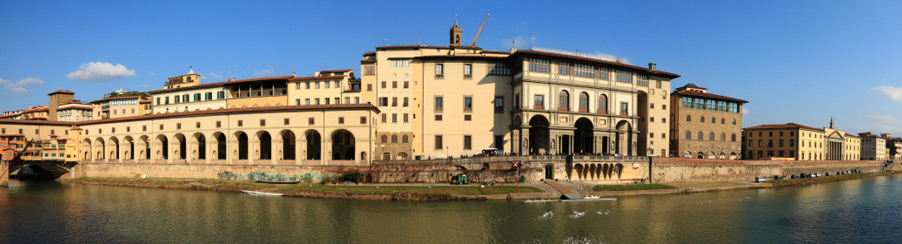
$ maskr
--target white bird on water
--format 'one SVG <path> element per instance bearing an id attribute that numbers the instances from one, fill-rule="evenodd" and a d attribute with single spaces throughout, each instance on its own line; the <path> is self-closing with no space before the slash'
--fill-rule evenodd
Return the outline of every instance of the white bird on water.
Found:
<path id="1" fill-rule="evenodd" d="M 584 212 L 573 211 L 573 215 L 570 215 L 571 218 L 577 218 L 582 216 L 586 213 Z"/>

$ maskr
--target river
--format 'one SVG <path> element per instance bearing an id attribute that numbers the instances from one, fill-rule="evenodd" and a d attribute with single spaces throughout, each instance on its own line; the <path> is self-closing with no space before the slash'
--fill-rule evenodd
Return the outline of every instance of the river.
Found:
<path id="1" fill-rule="evenodd" d="M 560 203 L 528 203 L 501 201 L 413 202 L 313 199 L 279 197 L 260 197 L 236 193 L 101 186 L 46 182 L 11 181 L 9 188 L 0 188 L 0 243 L 675 243 L 899 243 L 902 235 L 902 175 L 798 187 L 670 195 L 621 197 L 616 201 Z"/>

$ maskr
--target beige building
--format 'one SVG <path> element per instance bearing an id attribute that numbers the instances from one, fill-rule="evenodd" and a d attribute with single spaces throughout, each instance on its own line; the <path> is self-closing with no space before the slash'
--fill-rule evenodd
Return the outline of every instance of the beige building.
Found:
<path id="1" fill-rule="evenodd" d="M 146 100 L 146 98 L 142 98 L 139 96 L 120 96 L 116 97 L 109 97 L 92 101 L 93 109 L 93 119 L 97 120 L 102 119 L 111 119 L 129 117 L 138 116 L 146 114 L 147 107 L 141 104 L 140 100 Z"/>
<path id="2" fill-rule="evenodd" d="M 708 93 L 706 88 L 699 87 L 691 83 L 677 89 L 671 96 L 671 105 L 672 115 L 670 123 L 670 128 L 672 135 L 670 145 L 672 155 L 683 157 L 715 159 L 740 159 L 742 154 L 741 136 L 742 130 L 742 107 L 747 101 L 740 99 Z"/>
<path id="3" fill-rule="evenodd" d="M 296 77 L 288 80 L 288 86 L 292 91 L 288 92 L 288 100 L 291 105 L 319 105 L 342 104 L 361 104 L 359 87 L 359 83 L 354 87 L 355 81 L 353 70 L 327 70 L 315 72 L 314 76 L 306 77 Z"/>
<path id="4" fill-rule="evenodd" d="M 834 124 L 832 118 L 829 127 L 824 128 L 825 160 L 860 160 L 860 138 L 851 134 L 849 134 L 843 131 L 834 129 Z"/>
<path id="5" fill-rule="evenodd" d="M 747 159 L 754 160 L 778 158 L 790 158 L 796 160 L 825 160 L 824 135 L 824 131 L 816 128 L 792 123 L 786 124 L 773 124 L 761 125 L 745 128 L 746 148 L 745 154 Z"/>
<path id="6" fill-rule="evenodd" d="M 53 121 L 60 121 L 59 110 L 61 106 L 74 103 L 74 92 L 66 90 L 58 90 L 48 94 L 49 98 L 48 108 L 49 106 L 48 116 L 49 116 L 48 120 Z"/>
<path id="7" fill-rule="evenodd" d="M 876 160 L 883 161 L 887 160 L 886 153 L 886 139 L 878 135 L 867 132 L 865 133 L 859 133 L 859 137 L 861 140 L 861 160 Z"/>
<path id="8" fill-rule="evenodd" d="M 902 159 L 902 138 L 892 137 L 890 133 L 882 133 L 880 136 L 886 140 L 886 148 L 889 150 L 886 154 L 887 160 L 898 160 Z"/>
<path id="9" fill-rule="evenodd" d="M 638 88 L 639 114 L 639 128 L 640 134 L 638 142 L 639 156 L 649 156 L 666 157 L 671 156 L 669 152 L 671 136 L 673 135 L 670 131 L 671 124 L 667 121 L 670 117 L 672 106 L 670 103 L 671 96 L 670 92 L 671 86 L 670 78 L 657 75 L 648 76 L 646 75 L 637 75 Z M 656 63 L 650 63 L 648 69 L 651 71 L 656 71 Z"/>
<path id="10" fill-rule="evenodd" d="M 94 106 L 77 103 L 72 103 L 59 106 L 57 110 L 58 121 L 71 122 L 76 122 L 92 120 L 93 116 Z"/>

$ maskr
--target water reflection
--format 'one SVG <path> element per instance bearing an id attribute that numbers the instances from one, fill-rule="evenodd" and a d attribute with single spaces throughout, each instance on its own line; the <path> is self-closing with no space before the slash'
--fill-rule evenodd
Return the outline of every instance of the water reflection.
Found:
<path id="1" fill-rule="evenodd" d="M 788 188 L 657 196 L 623 197 L 615 201 L 564 203 L 477 202 L 414 202 L 362 201 L 259 197 L 233 193 L 96 186 L 52 183 L 23 183 L 14 181 L 10 188 L 0 188 L 0 239 L 0 243 L 111 242 L 146 243 L 221 243 L 250 242 L 254 243 L 323 242 L 359 243 L 450 242 L 580 243 L 741 242 L 895 242 L 901 236 L 895 228 L 901 218 L 902 195 L 892 194 L 902 188 L 902 177 L 884 177 L 873 179 Z"/>

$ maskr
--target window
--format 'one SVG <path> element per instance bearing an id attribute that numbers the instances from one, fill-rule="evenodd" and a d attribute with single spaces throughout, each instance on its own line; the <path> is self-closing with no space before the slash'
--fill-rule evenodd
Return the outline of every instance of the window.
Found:
<path id="1" fill-rule="evenodd" d="M 616 73 L 616 81 L 624 82 L 628 83 L 632 83 L 632 72 L 626 71 L 618 70 L 614 73 Z"/>
<path id="2" fill-rule="evenodd" d="M 435 77 L 436 79 L 440 79 L 443 78 L 443 64 L 436 64 L 435 67 Z"/>
<path id="3" fill-rule="evenodd" d="M 239 120 L 238 119 L 237 124 L 239 127 L 243 126 L 243 120 Z"/>
<path id="4" fill-rule="evenodd" d="M 405 89 L 409 88 L 409 81 L 404 81 L 403 84 L 403 88 L 405 88 Z"/>
<path id="5" fill-rule="evenodd" d="M 443 148 L 442 143 L 442 135 L 436 135 L 435 138 L 435 149 L 437 150 L 441 150 Z"/>
<path id="6" fill-rule="evenodd" d="M 305 98 L 305 105 L 311 105 L 310 100 L 308 97 L 306 100 Z"/>
<path id="7" fill-rule="evenodd" d="M 367 117 L 365 116 L 361 116 L 360 119 L 360 124 L 366 124 Z"/>
<path id="8" fill-rule="evenodd" d="M 387 88 L 387 83 L 386 81 L 382 81 L 381 84 L 381 88 Z"/>
<path id="9" fill-rule="evenodd" d="M 397 107 L 398 102 L 398 98 L 397 97 L 393 97 L 392 100 L 392 105 L 390 106 L 394 107 Z"/>
<path id="10" fill-rule="evenodd" d="M 579 103 L 579 112 L 583 112 L 584 113 L 588 112 L 589 108 L 588 102 L 589 103 L 588 98 L 589 100 L 589 96 L 587 93 L 583 92 L 581 94 L 580 92 Z"/>
<path id="11" fill-rule="evenodd" d="M 301 105 L 301 99 L 296 99 L 296 105 L 299 105 L 297 106 Z"/>
<path id="12" fill-rule="evenodd" d="M 472 112 L 473 107 L 472 104 L 472 97 L 468 96 L 465 96 L 464 98 L 464 102 L 463 107 L 465 112 Z"/>
<path id="13" fill-rule="evenodd" d="M 705 121 L 705 117 L 703 116 L 700 117 L 700 122 L 704 123 Z"/>
<path id="14" fill-rule="evenodd" d="M 315 89 L 319 89 L 320 87 L 320 82 L 316 81 L 315 83 L 314 81 L 314 87 Z"/>
<path id="15" fill-rule="evenodd" d="M 379 99 L 379 106 L 385 107 L 388 106 L 388 98 L 386 97 L 382 97 L 380 98 Z"/>
<path id="16" fill-rule="evenodd" d="M 396 119 L 398 118 L 397 113 L 393 113 L 392 116 L 392 123 L 397 123 L 398 120 Z"/>
<path id="17" fill-rule="evenodd" d="M 608 107 L 607 96 L 603 94 L 599 96 L 598 104 L 598 108 L 597 109 L 599 114 L 607 114 L 608 110 Z"/>
<path id="18" fill-rule="evenodd" d="M 503 100 L 504 102 L 503 96 L 496 96 L 494 100 L 494 112 L 497 113 L 503 113 L 504 111 Z"/>
<path id="19" fill-rule="evenodd" d="M 410 60 L 408 59 L 391 59 L 390 62 L 390 66 L 393 67 L 409 67 Z"/>
<path id="20" fill-rule="evenodd" d="M 719 140 L 723 141 L 726 141 L 726 134 L 724 133 L 721 134 L 721 139 Z"/>
<path id="21" fill-rule="evenodd" d="M 266 124 L 266 123 L 265 119 L 260 119 L 260 121 L 259 125 L 261 126 L 265 126 Z"/>
<path id="22" fill-rule="evenodd" d="M 628 103 L 624 102 L 621 102 L 620 111 L 620 115 L 625 116 L 629 115 L 628 114 Z"/>
<path id="23" fill-rule="evenodd" d="M 710 141 L 714 141 L 715 139 L 715 134 L 712 132 L 710 132 L 709 135 L 709 139 Z"/>
<path id="24" fill-rule="evenodd" d="M 383 144 L 388 143 L 388 139 L 387 135 L 382 135 L 381 137 L 381 141 Z"/>
<path id="25" fill-rule="evenodd" d="M 503 63 L 490 63 L 488 64 L 488 68 L 489 70 L 488 75 L 510 75 L 510 69 Z"/>
<path id="26" fill-rule="evenodd" d="M 464 78 L 472 78 L 472 64 L 464 64 Z"/>
<path id="27" fill-rule="evenodd" d="M 442 115 L 441 114 L 437 114 L 436 116 L 435 114 L 435 120 L 438 121 L 442 121 L 443 119 Z"/>
<path id="28" fill-rule="evenodd" d="M 463 144 L 464 150 L 471 150 L 471 144 L 472 137 L 469 135 L 465 135 L 464 138 L 464 146 Z"/>
<path id="29" fill-rule="evenodd" d="M 593 69 L 595 69 L 591 66 L 582 64 L 574 64 L 574 75 L 577 76 L 582 77 L 593 78 L 594 77 L 594 73 Z"/>
<path id="30" fill-rule="evenodd" d="M 375 66 L 371 65 L 366 65 L 368 66 L 364 66 L 363 75 L 375 75 Z"/>
<path id="31" fill-rule="evenodd" d="M 402 138 L 402 143 L 407 143 L 409 142 L 409 138 L 408 135 L 403 135 Z"/>
<path id="32" fill-rule="evenodd" d="M 550 61 L 546 60 L 538 59 L 529 59 L 529 71 L 542 72 L 549 72 L 550 70 Z"/>
<path id="33" fill-rule="evenodd" d="M 372 84 L 367 84 L 367 91 L 372 91 Z"/>
<path id="34" fill-rule="evenodd" d="M 702 140 L 704 139 L 703 134 L 703 132 L 698 132 L 697 135 L 697 137 L 698 135 L 697 140 Z"/>
<path id="35" fill-rule="evenodd" d="M 570 75 L 571 71 L 571 68 L 569 63 L 563 62 L 559 62 L 558 67 L 558 73 L 561 74 L 566 75 Z"/>
<path id="36" fill-rule="evenodd" d="M 464 116 L 464 120 L 467 121 L 471 121 L 472 119 L 472 115 L 470 114 L 465 114 Z"/>
<path id="37" fill-rule="evenodd" d="M 544 109 L 544 95 L 535 95 L 534 100 L 534 109 L 540 110 Z"/>
<path id="38" fill-rule="evenodd" d="M 637 75 L 637 82 L 639 86 L 643 86 L 647 87 L 648 85 L 648 76 L 644 75 Z"/>
<path id="39" fill-rule="evenodd" d="M 314 125 L 315 123 L 315 118 L 313 117 L 309 117 L 308 120 L 308 125 Z"/>
<path id="40" fill-rule="evenodd" d="M 381 119 L 382 123 L 387 123 L 387 114 L 385 114 L 383 113 L 381 117 L 382 117 Z"/>
<path id="41" fill-rule="evenodd" d="M 559 97 L 559 108 L 557 108 L 561 111 L 568 111 L 569 109 L 569 93 L 565 90 L 561 90 Z"/>
<path id="42" fill-rule="evenodd" d="M 196 102 L 201 101 L 201 94 L 199 93 L 195 93 L 194 96 L 194 101 Z"/>
<path id="43" fill-rule="evenodd" d="M 736 141 L 736 135 L 734 132 L 731 136 L 731 141 L 734 142 Z"/>
<path id="44" fill-rule="evenodd" d="M 397 81 L 393 81 L 392 84 L 392 88 L 398 88 L 398 83 Z"/>
<path id="45" fill-rule="evenodd" d="M 180 103 L 180 98 L 182 97 L 178 96 L 175 96 L 174 103 Z"/>
<path id="46" fill-rule="evenodd" d="M 398 138 L 397 135 L 392 135 L 391 139 L 391 143 L 396 143 L 398 142 Z"/>
<path id="47" fill-rule="evenodd" d="M 686 117 L 686 121 L 689 122 L 691 122 L 691 115 L 687 115 Z"/>
<path id="48" fill-rule="evenodd" d="M 404 123 L 408 123 L 409 119 L 408 120 L 408 115 L 409 114 L 405 113 L 403 115 L 403 121 Z"/>
<path id="49" fill-rule="evenodd" d="M 441 96 L 436 96 L 435 99 L 435 110 L 436 112 L 440 112 L 443 111 L 443 97 Z"/>
<path id="50" fill-rule="evenodd" d="M 314 104 L 316 105 L 320 105 L 320 100 L 319 98 L 315 98 L 314 100 Z"/>
<path id="51" fill-rule="evenodd" d="M 610 80 L 609 76 L 610 72 L 610 70 L 606 68 L 598 67 L 597 70 L 597 75 L 598 79 L 606 80 Z"/>

